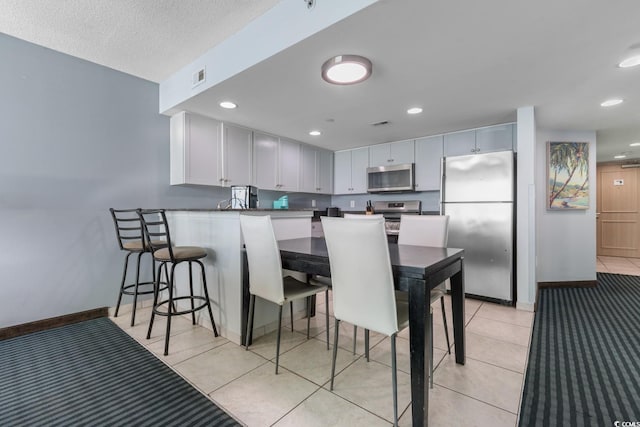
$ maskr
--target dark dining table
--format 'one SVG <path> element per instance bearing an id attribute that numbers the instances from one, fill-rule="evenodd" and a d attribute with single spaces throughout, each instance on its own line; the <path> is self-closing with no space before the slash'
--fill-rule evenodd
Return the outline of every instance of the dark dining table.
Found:
<path id="1" fill-rule="evenodd" d="M 464 249 L 415 246 L 388 243 L 395 287 L 399 290 L 408 292 L 409 312 L 412 417 L 414 426 L 428 426 L 429 369 L 431 332 L 430 317 L 430 290 L 450 278 L 456 364 L 465 364 L 464 303 Z M 315 275 L 330 276 L 330 267 L 325 238 L 310 237 L 278 241 L 283 268 Z M 243 287 L 243 331 L 244 333 L 248 311 L 249 291 L 247 268 L 244 268 Z M 247 338 L 243 333 L 242 342 Z"/>

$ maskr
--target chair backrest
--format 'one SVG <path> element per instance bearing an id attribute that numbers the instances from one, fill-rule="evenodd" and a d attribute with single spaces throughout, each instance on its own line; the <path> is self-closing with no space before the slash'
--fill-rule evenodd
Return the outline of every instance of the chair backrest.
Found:
<path id="1" fill-rule="evenodd" d="M 113 208 L 109 208 L 110 212 L 113 219 L 119 246 L 121 250 L 124 250 L 128 243 L 140 243 L 142 246 L 144 242 L 143 229 L 137 213 L 137 209 L 123 209 L 117 210 Z"/>
<path id="2" fill-rule="evenodd" d="M 281 258 L 270 216 L 240 215 L 240 223 L 248 260 L 250 293 L 280 305 L 284 304 L 284 297 Z"/>
<path id="3" fill-rule="evenodd" d="M 168 223 L 164 209 L 147 210 L 139 209 L 137 211 L 139 219 L 143 226 L 145 241 L 145 245 L 151 248 L 151 251 L 154 252 L 160 249 L 167 248 L 172 262 L 176 262 L 174 255 L 173 250 Z"/>
<path id="4" fill-rule="evenodd" d="M 330 262 L 331 278 L 333 289 L 333 302 L 334 314 L 336 318 L 371 330 L 390 335 L 398 331 L 394 285 L 388 246 L 384 225 L 384 219 L 350 219 L 322 217 L 322 223 Z"/>
<path id="5" fill-rule="evenodd" d="M 448 229 L 449 217 L 445 215 L 441 216 L 433 215 L 401 215 L 400 225 L 398 239 L 398 244 L 420 246 L 446 247 L 448 239 Z"/>
<path id="6" fill-rule="evenodd" d="M 350 219 L 379 219 L 384 218 L 382 214 L 374 214 L 370 215 L 362 214 L 353 214 L 345 213 L 343 218 Z"/>

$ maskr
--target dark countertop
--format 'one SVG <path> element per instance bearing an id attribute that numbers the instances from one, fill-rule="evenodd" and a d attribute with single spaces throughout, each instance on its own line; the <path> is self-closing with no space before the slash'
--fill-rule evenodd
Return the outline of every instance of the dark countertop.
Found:
<path id="1" fill-rule="evenodd" d="M 240 209 L 204 208 L 166 208 L 165 211 L 179 211 L 202 212 L 227 212 L 225 211 L 234 212 L 253 211 L 258 212 L 310 212 L 312 213 L 316 210 L 312 209 L 303 208 L 297 209 L 293 208 L 285 209 L 262 208 Z"/>

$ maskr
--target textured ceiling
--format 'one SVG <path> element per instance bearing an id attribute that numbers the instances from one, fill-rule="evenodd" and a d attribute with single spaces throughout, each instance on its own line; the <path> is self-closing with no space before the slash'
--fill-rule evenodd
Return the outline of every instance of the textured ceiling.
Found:
<path id="1" fill-rule="evenodd" d="M 373 5 L 218 84 L 176 107 L 333 149 L 338 149 L 418 137 L 514 120 L 517 107 L 535 106 L 537 124 L 545 129 L 597 131 L 597 161 L 612 160 L 614 154 L 626 152 L 629 158 L 640 158 L 640 148 L 629 147 L 630 142 L 640 142 L 640 68 L 621 70 L 615 65 L 631 53 L 640 53 L 640 0 L 566 0 L 454 2 L 447 0 L 380 0 Z M 0 32 L 153 81 L 162 82 L 272 8 L 278 0 L 0 0 Z M 374 62 L 374 74 L 367 82 L 349 87 L 335 87 L 320 81 L 319 65 L 330 56 L 347 53 L 363 54 Z M 223 97 L 235 99 L 241 106 L 234 111 L 221 111 L 217 104 Z M 624 97 L 625 103 L 607 110 L 598 104 L 611 97 Z M 416 104 L 426 109 L 422 115 L 408 117 L 403 111 Z M 323 135 L 314 139 L 308 135 L 310 128 L 321 128 Z M 272 27 L 284 32 L 292 22 L 277 22 Z M 391 125 L 373 128 L 371 123 L 389 119 Z M 332 7 L 318 0 L 314 13 L 322 6 Z M 299 2 L 290 0 L 293 8 Z"/>
<path id="2" fill-rule="evenodd" d="M 235 33 L 276 4 L 279 0 L 0 0 L 0 31 L 18 38 L 156 82 L 162 81 L 209 49 Z"/>

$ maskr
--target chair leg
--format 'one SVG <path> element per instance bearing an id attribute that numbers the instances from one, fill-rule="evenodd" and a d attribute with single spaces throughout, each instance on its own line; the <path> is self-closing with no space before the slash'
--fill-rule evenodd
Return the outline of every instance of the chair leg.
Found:
<path id="1" fill-rule="evenodd" d="M 365 353 L 366 361 L 368 362 L 370 361 L 369 356 L 369 330 L 367 329 L 365 329 Z"/>
<path id="2" fill-rule="evenodd" d="M 140 268 L 140 264 L 141 258 L 144 252 L 139 252 L 137 257 L 136 274 L 133 296 L 133 301 L 131 321 L 131 326 L 133 327 L 135 323 L 135 316 L 137 303 L 137 299 L 139 286 Z"/>
<path id="3" fill-rule="evenodd" d="M 251 294 L 250 297 L 250 302 L 248 316 L 246 331 L 245 340 L 245 350 L 248 350 L 249 343 L 250 341 L 250 335 L 252 330 L 253 324 L 253 318 L 255 303 L 255 295 Z"/>
<path id="4" fill-rule="evenodd" d="M 119 294 L 115 312 L 114 317 L 118 316 L 119 309 L 121 302 L 126 282 L 126 272 L 127 274 L 129 256 L 131 255 L 131 252 L 128 252 L 125 258 L 124 266 L 121 284 L 120 292 Z"/>
<path id="5" fill-rule="evenodd" d="M 396 352 L 396 334 L 392 334 L 390 338 L 391 338 L 391 347 L 392 369 L 392 387 L 393 395 L 394 417 L 394 427 L 398 426 L 397 389 L 397 375 Z"/>
<path id="6" fill-rule="evenodd" d="M 356 349 L 357 331 L 357 326 L 354 325 L 353 334 L 353 355 L 357 354 L 356 353 Z"/>
<path id="7" fill-rule="evenodd" d="M 291 332 L 294 332 L 294 327 L 293 322 L 294 324 L 293 318 L 294 320 L 293 309 L 293 301 L 290 301 L 290 312 L 291 328 Z"/>
<path id="8" fill-rule="evenodd" d="M 430 337 L 430 341 L 429 346 L 430 346 L 429 369 L 429 378 L 430 388 L 433 388 L 433 375 L 434 371 L 433 366 L 434 365 L 433 350 L 434 346 L 433 345 L 433 312 L 431 308 L 430 310 L 430 330 L 431 328 Z"/>
<path id="9" fill-rule="evenodd" d="M 167 317 L 167 325 L 165 339 L 164 356 L 168 355 L 169 344 L 170 336 L 171 323 L 171 319 L 173 315 L 172 307 L 175 275 L 175 270 L 176 264 L 172 264 L 172 267 L 170 277 L 170 282 L 168 288 L 169 295 L 169 299 Z"/>
<path id="10" fill-rule="evenodd" d="M 329 312 L 328 314 L 329 299 L 328 295 L 329 291 L 327 290 L 325 293 L 325 304 L 326 310 L 325 308 L 326 326 L 326 334 L 327 346 L 327 350 L 329 350 Z"/>
<path id="11" fill-rule="evenodd" d="M 307 304 L 306 308 L 307 308 L 306 312 L 307 320 L 307 341 L 310 337 L 310 328 L 311 308 L 311 297 L 307 297 L 306 300 L 306 304 Z"/>
<path id="12" fill-rule="evenodd" d="M 218 333 L 213 315 L 210 301 L 208 291 L 205 274 L 205 269 L 203 263 L 199 261 L 197 261 L 201 268 L 202 279 L 203 287 L 203 291 L 206 302 L 207 307 L 215 337 L 218 337 Z"/>
<path id="13" fill-rule="evenodd" d="M 445 333 L 448 353 L 451 354 L 451 352 L 450 347 L 451 347 L 448 333 L 447 318 L 446 320 L 445 306 L 444 297 L 440 297 L 441 304 L 441 308 L 443 319 Z"/>
<path id="14" fill-rule="evenodd" d="M 279 360 L 280 345 L 281 333 L 282 313 L 283 307 L 281 304 L 279 307 L 279 312 L 278 327 L 277 336 L 276 357 L 276 361 L 275 372 L 276 376 L 278 374 Z"/>
<path id="15" fill-rule="evenodd" d="M 150 321 L 147 335 L 145 339 L 150 339 L 151 334 L 157 305 L 160 291 L 160 279 L 163 266 L 165 267 L 165 273 L 166 271 L 166 264 L 167 263 L 163 262 L 158 266 L 157 281 L 154 285 L 154 298 L 152 307 L 152 311 Z M 167 283 L 169 283 L 168 276 L 167 277 Z"/>
<path id="16" fill-rule="evenodd" d="M 334 343 L 333 353 L 332 358 L 331 379 L 330 386 L 330 391 L 332 391 L 334 386 L 335 368 L 336 361 L 337 357 L 338 342 L 339 334 L 339 330 L 340 320 L 336 318 L 335 320 Z"/>

